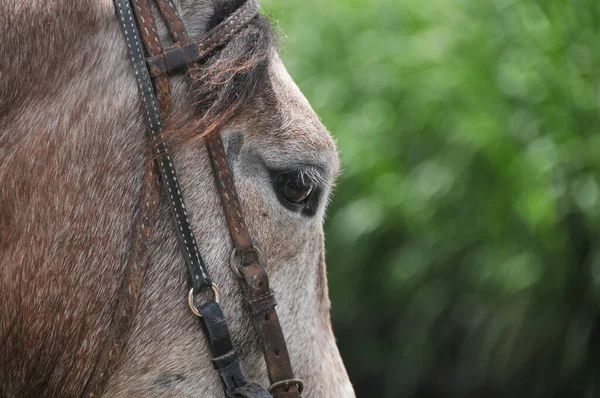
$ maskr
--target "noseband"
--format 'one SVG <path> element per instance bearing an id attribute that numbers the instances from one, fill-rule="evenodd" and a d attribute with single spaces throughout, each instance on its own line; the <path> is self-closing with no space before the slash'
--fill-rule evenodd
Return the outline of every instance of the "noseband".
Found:
<path id="1" fill-rule="evenodd" d="M 210 134 L 205 141 L 234 249 L 231 255 L 230 264 L 234 275 L 240 279 L 251 319 L 259 338 L 271 385 L 267 389 L 245 380 L 219 301 L 218 287 L 210 278 L 198 249 L 192 228 L 189 222 L 174 163 L 162 134 L 165 120 L 170 116 L 171 107 L 170 76 L 181 72 L 192 78 L 199 78 L 197 70 L 191 66 L 201 61 L 226 42 L 258 15 L 258 0 L 247 0 L 222 22 L 196 40 L 190 39 L 180 17 L 170 0 L 153 0 L 175 44 L 167 48 L 162 47 L 149 0 L 114 0 L 116 10 L 122 25 L 149 126 L 148 141 L 155 160 L 147 164 L 124 282 L 105 342 L 83 396 L 94 397 L 102 395 L 122 353 L 137 304 L 147 260 L 147 241 L 153 229 L 159 192 L 158 179 L 167 194 L 170 210 L 188 271 L 190 286 L 188 303 L 192 313 L 196 315 L 206 333 L 214 367 L 221 376 L 228 397 L 276 397 L 285 398 L 300 397 L 304 383 L 294 377 L 284 337 L 275 308 L 276 302 L 259 251 L 254 245 L 247 229 L 219 132 Z M 195 297 L 204 291 L 212 291 L 214 298 L 197 307 Z"/>

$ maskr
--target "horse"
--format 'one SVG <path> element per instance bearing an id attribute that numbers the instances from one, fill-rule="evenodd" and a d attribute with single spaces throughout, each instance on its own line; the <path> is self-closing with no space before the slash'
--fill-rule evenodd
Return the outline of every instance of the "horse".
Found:
<path id="1" fill-rule="evenodd" d="M 119 358 L 103 392 L 109 397 L 223 397 L 223 386 L 211 363 L 210 350 L 186 301 L 189 283 L 169 211 L 167 195 L 159 190 L 152 169 L 154 158 L 146 137 L 148 127 L 127 48 L 112 0 L 22 2 L 18 0 L 0 1 L 0 337 L 0 397 L 81 397 L 92 377 L 111 324 L 131 256 L 134 231 L 146 231 L 144 278 L 138 289 L 139 296 Z M 264 17 L 256 17 L 199 66 L 201 79 L 190 82 L 180 75 L 171 79 L 172 108 L 163 135 L 171 146 L 190 223 L 198 240 L 198 248 L 220 293 L 220 303 L 246 379 L 268 386 L 262 353 L 238 283 L 229 266 L 232 244 L 204 140 L 220 133 L 247 226 L 260 251 L 278 302 L 277 309 L 294 371 L 304 382 L 305 397 L 351 397 L 355 396 L 332 332 L 325 262 L 323 224 L 327 202 L 340 168 L 335 142 L 283 66 L 272 29 Z M 191 37 L 202 35 L 238 7 L 240 0 L 182 0 L 173 2 Z M 155 220 L 151 233 L 136 216 L 146 208 L 154 208 Z M 170 41 L 164 23 L 156 17 L 161 41 Z M 155 197 L 144 194 L 144 189 L 159 192 Z"/>

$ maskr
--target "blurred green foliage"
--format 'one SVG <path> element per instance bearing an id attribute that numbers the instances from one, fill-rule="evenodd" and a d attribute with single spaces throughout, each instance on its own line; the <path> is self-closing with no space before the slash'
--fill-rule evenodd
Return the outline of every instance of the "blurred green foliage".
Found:
<path id="1" fill-rule="evenodd" d="M 282 56 L 289 71 L 338 142 L 344 169 L 325 225 L 333 322 L 340 349 L 359 397 L 485 397 L 489 396 L 564 397 L 600 397 L 600 382 L 594 382 L 600 368 L 600 250 L 597 244 L 600 228 L 600 2 L 593 0 L 520 0 L 264 0 L 261 5 L 282 33 Z"/>

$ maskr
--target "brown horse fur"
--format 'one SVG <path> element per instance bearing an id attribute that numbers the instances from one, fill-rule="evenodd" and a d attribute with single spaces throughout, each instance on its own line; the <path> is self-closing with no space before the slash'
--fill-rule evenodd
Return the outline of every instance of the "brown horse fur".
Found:
<path id="1" fill-rule="evenodd" d="M 146 123 L 121 29 L 110 0 L 42 1 L 0 0 L 0 397 L 75 397 L 81 394 L 90 376 L 110 322 L 127 259 L 146 157 Z M 326 201 L 339 166 L 334 143 L 281 64 L 267 30 L 257 22 L 250 26 L 255 41 L 239 37 L 205 64 L 206 81 L 196 82 L 191 92 L 184 78 L 173 79 L 173 136 L 179 139 L 175 158 L 189 214 L 205 262 L 222 295 L 221 303 L 248 379 L 267 386 L 266 371 L 257 340 L 246 313 L 240 288 L 227 265 L 231 245 L 207 155 L 198 137 L 220 128 L 250 231 L 261 250 L 279 303 L 278 310 L 295 372 L 306 384 L 306 397 L 354 397 L 331 328 L 324 258 L 322 225 Z M 156 231 L 150 242 L 150 259 L 138 308 L 121 361 L 107 388 L 106 397 L 223 397 L 221 382 L 211 365 L 205 339 L 185 302 L 188 281 L 165 201 L 160 204 Z M 315 215 L 305 216 L 281 206 L 271 182 L 270 170 L 308 169 L 322 181 L 322 194 Z M 177 5 L 192 37 L 201 34 L 233 6 L 226 0 L 183 0 Z M 199 105 L 205 118 L 192 112 L 197 95 L 207 101 Z M 222 92 L 214 87 L 234 84 Z"/>

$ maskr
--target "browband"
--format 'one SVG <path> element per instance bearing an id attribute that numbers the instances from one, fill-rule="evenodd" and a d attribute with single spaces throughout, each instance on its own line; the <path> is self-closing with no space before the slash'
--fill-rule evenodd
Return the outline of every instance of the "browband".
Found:
<path id="1" fill-rule="evenodd" d="M 259 8 L 258 2 L 254 1 L 246 1 L 223 22 L 193 41 L 184 45 L 176 44 L 163 50 L 161 54 L 149 57 L 147 60 L 148 69 L 152 77 L 157 77 L 166 73 L 170 74 L 179 72 L 186 68 L 189 64 L 201 61 L 213 51 L 225 43 L 237 32 L 253 19 L 258 14 Z"/>

